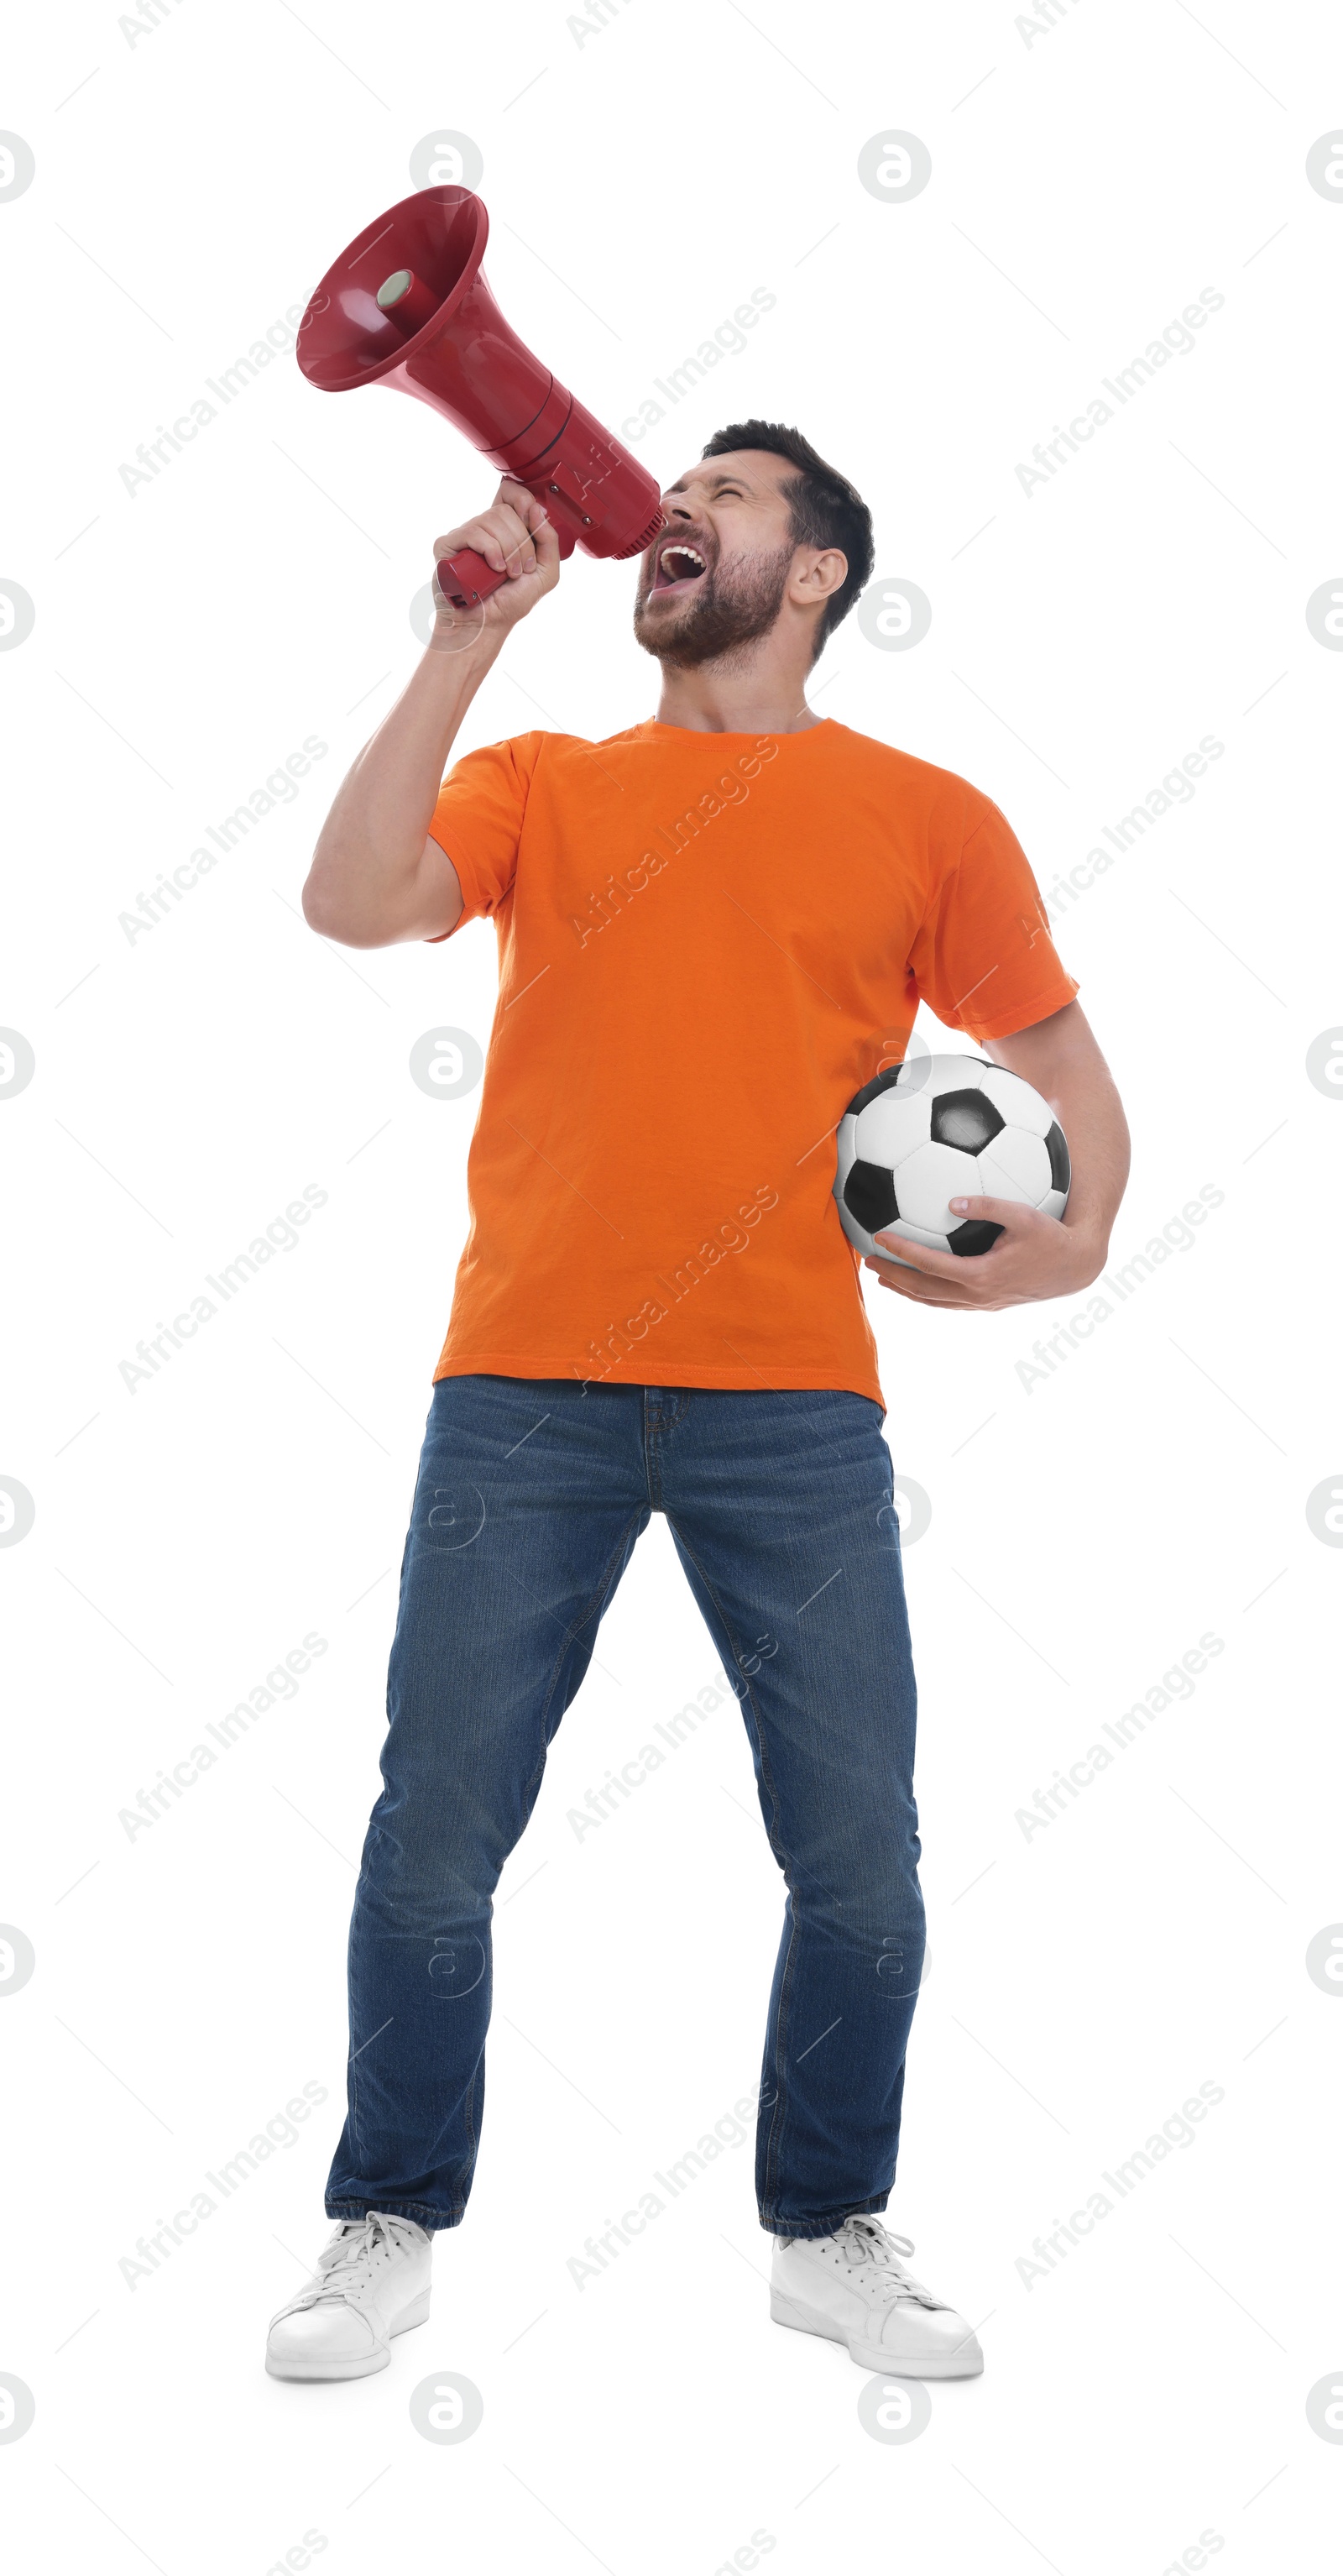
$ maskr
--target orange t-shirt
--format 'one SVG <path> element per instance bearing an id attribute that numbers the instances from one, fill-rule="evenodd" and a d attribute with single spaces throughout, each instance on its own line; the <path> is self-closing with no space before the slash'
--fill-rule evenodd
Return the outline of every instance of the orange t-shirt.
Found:
<path id="1" fill-rule="evenodd" d="M 444 779 L 430 828 L 461 879 L 465 920 L 491 914 L 499 941 L 499 994 L 467 1174 L 471 1217 L 437 1378 L 465 1372 L 719 1388 L 851 1389 L 882 1402 L 859 1265 L 833 1201 L 836 1125 L 859 1087 L 903 1054 L 921 996 L 940 1020 L 979 1040 L 1010 1034 L 1065 1006 L 1078 989 L 1057 958 L 1027 858 L 997 807 L 959 777 L 829 720 L 794 735 L 710 733 L 646 721 L 597 744 L 538 730 L 466 754 Z"/>

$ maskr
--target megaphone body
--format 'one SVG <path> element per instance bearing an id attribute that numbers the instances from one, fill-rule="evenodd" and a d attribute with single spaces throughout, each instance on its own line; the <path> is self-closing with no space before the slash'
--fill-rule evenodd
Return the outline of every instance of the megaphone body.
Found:
<path id="1" fill-rule="evenodd" d="M 557 533 L 562 558 L 580 544 L 592 556 L 623 560 L 641 553 L 664 523 L 658 487 L 651 476 L 526 347 L 502 316 L 480 268 L 488 233 L 488 214 L 481 199 L 460 186 L 440 185 L 403 199 L 365 228 L 330 267 L 309 302 L 298 331 L 296 354 L 304 375 L 319 390 L 340 391 L 378 382 L 423 400 L 459 428 L 502 473 L 527 486 L 543 503 Z M 454 605 L 469 606 L 485 599 L 506 580 L 471 549 L 463 549 L 437 565 L 439 589 Z"/>

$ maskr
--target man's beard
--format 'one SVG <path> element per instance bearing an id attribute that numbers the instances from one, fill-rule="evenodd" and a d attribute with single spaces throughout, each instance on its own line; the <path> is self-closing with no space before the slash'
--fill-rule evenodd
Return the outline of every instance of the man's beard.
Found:
<path id="1" fill-rule="evenodd" d="M 791 538 L 769 556 L 753 558 L 747 565 L 716 564 L 701 575 L 694 592 L 685 594 L 673 620 L 646 606 L 647 592 L 641 587 L 634 609 L 634 632 L 640 645 L 666 666 L 685 670 L 716 661 L 728 667 L 746 658 L 750 648 L 771 630 L 782 606 L 795 547 Z"/>

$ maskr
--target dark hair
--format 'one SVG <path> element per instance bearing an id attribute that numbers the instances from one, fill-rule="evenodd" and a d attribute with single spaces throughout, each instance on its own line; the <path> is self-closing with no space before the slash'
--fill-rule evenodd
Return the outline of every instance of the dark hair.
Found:
<path id="1" fill-rule="evenodd" d="M 797 467 L 797 475 L 782 486 L 790 505 L 791 534 L 795 544 L 842 550 L 849 566 L 843 584 L 829 599 L 818 622 L 813 663 L 870 578 L 874 561 L 871 513 L 852 484 L 825 461 L 797 429 L 754 419 L 728 426 L 716 432 L 702 451 L 704 459 L 743 450 L 761 450 L 781 457 Z"/>

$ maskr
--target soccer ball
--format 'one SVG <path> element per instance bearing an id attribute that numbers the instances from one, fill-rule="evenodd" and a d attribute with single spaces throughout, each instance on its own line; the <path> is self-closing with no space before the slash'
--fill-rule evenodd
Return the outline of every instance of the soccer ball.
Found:
<path id="1" fill-rule="evenodd" d="M 875 1233 L 888 1230 L 917 1244 L 965 1256 L 986 1252 L 1002 1231 L 998 1223 L 953 1218 L 948 1202 L 953 1195 L 988 1195 L 1024 1203 L 1058 1219 L 1066 1206 L 1071 1175 L 1067 1144 L 1047 1102 L 1022 1078 L 982 1058 L 949 1054 L 918 1057 L 882 1072 L 855 1095 L 839 1124 L 835 1197 L 845 1235 L 865 1256 L 891 1260 L 897 1257 L 875 1243 Z"/>

